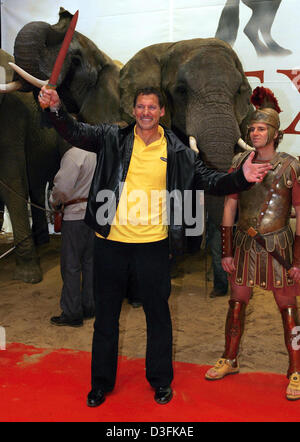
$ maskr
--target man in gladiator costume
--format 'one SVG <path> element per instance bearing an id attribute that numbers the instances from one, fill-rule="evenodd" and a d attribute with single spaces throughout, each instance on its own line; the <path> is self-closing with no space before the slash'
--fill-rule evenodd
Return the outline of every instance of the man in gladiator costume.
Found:
<path id="1" fill-rule="evenodd" d="M 221 229 L 222 233 L 222 266 L 228 274 L 231 287 L 231 295 L 225 328 L 225 351 L 214 367 L 207 371 L 205 378 L 209 380 L 218 380 L 227 375 L 240 372 L 237 359 L 240 341 L 243 334 L 246 308 L 255 286 L 272 291 L 282 316 L 285 342 L 289 357 L 289 366 L 287 375 L 289 382 L 286 392 L 287 399 L 292 400 L 300 399 L 300 350 L 297 343 L 298 319 L 296 297 L 300 292 L 300 162 L 287 153 L 275 151 L 284 134 L 280 131 L 279 107 L 276 99 L 271 91 L 262 87 L 256 88 L 251 98 L 252 103 L 257 107 L 249 126 L 248 137 L 256 151 L 256 162 L 269 161 L 273 166 L 261 183 L 255 183 L 249 190 L 226 197 Z M 243 152 L 234 157 L 231 171 L 240 168 L 250 152 Z M 289 224 L 292 205 L 295 209 L 296 221 L 295 237 Z M 238 209 L 238 218 L 234 236 L 233 227 Z"/>

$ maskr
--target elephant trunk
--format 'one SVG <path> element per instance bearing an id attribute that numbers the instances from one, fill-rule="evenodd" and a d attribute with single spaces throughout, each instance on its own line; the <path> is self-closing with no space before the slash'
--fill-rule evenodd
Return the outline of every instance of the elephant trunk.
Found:
<path id="1" fill-rule="evenodd" d="M 201 154 L 203 160 L 207 166 L 215 168 L 222 171 L 228 171 L 235 152 L 235 146 L 241 135 L 240 130 L 231 105 L 221 104 L 217 106 L 205 106 L 205 109 L 201 112 L 202 118 L 196 121 L 190 122 L 186 121 L 187 133 L 196 139 L 198 148 Z M 195 112 L 193 112 L 190 116 L 194 118 Z"/>
<path id="2" fill-rule="evenodd" d="M 187 133 L 196 138 L 197 145 L 203 160 L 207 166 L 223 171 L 228 171 L 231 165 L 232 159 L 235 153 L 235 147 L 237 142 L 241 135 L 240 131 L 232 106 L 223 103 L 216 106 L 207 105 L 201 111 L 202 118 L 192 122 L 186 120 Z M 209 222 L 213 221 L 216 225 L 220 225 L 222 221 L 224 202 L 224 197 L 205 194 L 205 205 L 207 213 L 209 217 Z M 195 112 L 189 113 L 193 119 Z"/>

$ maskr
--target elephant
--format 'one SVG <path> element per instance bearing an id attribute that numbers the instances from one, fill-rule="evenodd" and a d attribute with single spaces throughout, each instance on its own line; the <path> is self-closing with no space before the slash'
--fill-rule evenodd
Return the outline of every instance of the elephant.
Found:
<path id="1" fill-rule="evenodd" d="M 120 106 L 121 118 L 128 123 L 132 121 L 132 104 L 135 91 L 139 88 L 146 86 L 153 86 L 160 89 L 165 99 L 165 116 L 162 122 L 169 127 L 188 145 L 188 136 L 194 136 L 203 161 L 210 167 L 226 172 L 229 168 L 233 157 L 238 148 L 236 144 L 241 135 L 245 136 L 247 123 L 254 109 L 250 102 L 251 88 L 238 57 L 229 44 L 215 38 L 185 40 L 151 45 L 141 50 L 128 61 L 120 71 Z M 205 201 L 207 211 L 217 224 L 221 222 L 224 198 L 210 195 Z"/>
<path id="2" fill-rule="evenodd" d="M 14 240 L 18 245 L 16 252 L 16 267 L 14 278 L 33 283 L 40 282 L 42 275 L 30 228 L 26 202 L 29 194 L 31 201 L 43 207 L 45 203 L 45 186 L 47 181 L 51 182 L 59 166 L 61 156 L 70 146 L 58 136 L 55 130 L 50 128 L 46 117 L 48 113 L 42 112 L 36 100 L 40 82 L 34 81 L 34 86 L 7 66 L 8 61 L 13 61 L 13 57 L 0 50 L 0 66 L 5 66 L 7 73 L 6 84 L 0 86 L 0 116 L 1 126 L 0 151 L 0 198 L 8 208 L 13 228 Z M 78 120 L 90 123 L 112 123 L 119 121 L 119 77 L 120 67 L 105 54 L 90 40 L 82 34 L 75 32 L 59 78 L 57 88 L 69 112 L 75 114 Z M 22 28 L 15 39 L 15 62 L 30 73 L 45 82 L 49 77 L 61 43 L 73 15 L 61 8 L 59 22 L 53 26 L 43 22 L 30 22 Z M 49 233 L 44 212 L 32 208 L 33 224 L 33 233 Z M 3 182 L 17 192 L 18 196 L 3 186 Z"/>
<path id="3" fill-rule="evenodd" d="M 0 111 L 1 131 L 0 144 L 0 200 L 7 207 L 11 220 L 15 244 L 16 266 L 13 278 L 31 283 L 39 282 L 42 278 L 42 274 L 36 250 L 36 244 L 42 244 L 48 241 L 48 227 L 45 214 L 42 210 L 32 207 L 32 229 L 30 226 L 27 201 L 30 196 L 31 203 L 45 207 L 45 188 L 47 181 L 51 181 L 59 167 L 60 159 L 69 146 L 63 139 L 58 136 L 55 130 L 41 127 L 41 114 L 32 93 L 13 92 L 5 94 L 1 94 Z M 7 79 L 11 79 L 13 72 L 7 63 L 14 58 L 0 49 L 0 65 L 6 69 Z"/>

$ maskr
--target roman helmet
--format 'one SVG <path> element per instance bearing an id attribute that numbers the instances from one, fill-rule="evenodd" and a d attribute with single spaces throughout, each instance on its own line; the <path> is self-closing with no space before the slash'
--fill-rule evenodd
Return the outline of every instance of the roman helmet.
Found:
<path id="1" fill-rule="evenodd" d="M 274 147 L 277 148 L 283 136 L 283 133 L 280 129 L 280 123 L 279 114 L 281 111 L 276 98 L 271 90 L 263 87 L 257 87 L 253 92 L 250 100 L 252 104 L 256 107 L 256 111 L 252 115 L 248 128 L 248 132 L 247 137 L 249 141 L 249 126 L 254 123 L 262 122 L 268 125 L 268 138 L 267 143 L 274 139 Z M 275 139 L 273 138 L 277 130 L 278 134 Z"/>

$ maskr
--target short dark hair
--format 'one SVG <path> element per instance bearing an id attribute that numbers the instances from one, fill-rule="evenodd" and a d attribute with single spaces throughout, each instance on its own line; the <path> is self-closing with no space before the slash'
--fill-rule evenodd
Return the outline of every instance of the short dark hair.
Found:
<path id="1" fill-rule="evenodd" d="M 148 95 L 153 94 L 157 96 L 159 103 L 160 108 L 164 107 L 164 100 L 161 92 L 158 88 L 150 86 L 146 86 L 148 87 L 143 87 L 138 89 L 135 94 L 133 102 L 133 106 L 135 107 L 137 99 L 139 95 Z"/>

